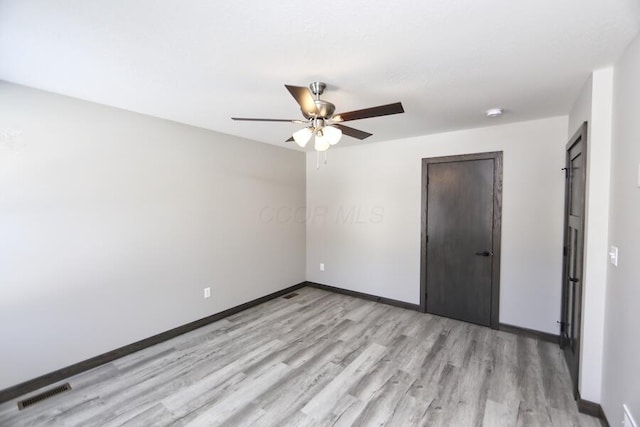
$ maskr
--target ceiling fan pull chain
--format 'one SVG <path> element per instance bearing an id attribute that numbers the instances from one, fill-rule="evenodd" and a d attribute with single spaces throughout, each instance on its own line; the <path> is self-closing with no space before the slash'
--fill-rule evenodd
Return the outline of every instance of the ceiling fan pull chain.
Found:
<path id="1" fill-rule="evenodd" d="M 318 151 L 316 151 L 317 155 L 317 162 L 316 169 L 319 169 L 320 163 L 320 152 Z"/>
<path id="2" fill-rule="evenodd" d="M 328 150 L 325 150 L 324 153 L 324 164 L 327 165 Z"/>

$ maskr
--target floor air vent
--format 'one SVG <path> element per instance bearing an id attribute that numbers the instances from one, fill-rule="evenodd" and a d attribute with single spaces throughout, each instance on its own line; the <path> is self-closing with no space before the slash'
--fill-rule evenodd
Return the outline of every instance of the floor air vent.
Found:
<path id="1" fill-rule="evenodd" d="M 56 387 L 39 394 L 23 400 L 18 402 L 19 411 L 27 407 L 66 391 L 71 390 L 71 387 L 69 383 L 64 384 Z"/>
<path id="2" fill-rule="evenodd" d="M 293 293 L 289 294 L 283 297 L 285 299 L 290 299 L 297 296 L 299 294 L 297 293 Z"/>

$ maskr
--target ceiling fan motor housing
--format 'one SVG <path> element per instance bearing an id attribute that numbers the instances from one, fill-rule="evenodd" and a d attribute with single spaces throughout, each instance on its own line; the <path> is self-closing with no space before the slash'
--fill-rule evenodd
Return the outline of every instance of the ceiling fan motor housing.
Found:
<path id="1" fill-rule="evenodd" d="M 327 101 L 318 99 L 314 101 L 317 110 L 312 112 L 308 112 L 301 110 L 304 116 L 308 119 L 318 118 L 329 119 L 332 117 L 335 111 L 335 105 Z"/>
<path id="2" fill-rule="evenodd" d="M 314 104 L 315 102 L 316 111 L 306 111 L 302 109 L 301 110 L 306 119 L 311 119 L 316 118 L 329 119 L 332 117 L 335 111 L 335 105 L 327 101 L 321 100 L 320 96 L 326 88 L 326 84 L 323 82 L 319 82 L 318 81 L 310 83 L 309 88 L 312 94 L 315 95 Z"/>

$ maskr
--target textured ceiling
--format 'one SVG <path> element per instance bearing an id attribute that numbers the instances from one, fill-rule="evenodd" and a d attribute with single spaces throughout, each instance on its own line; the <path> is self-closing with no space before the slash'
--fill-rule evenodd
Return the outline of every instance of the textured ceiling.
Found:
<path id="1" fill-rule="evenodd" d="M 343 112 L 402 100 L 407 114 L 349 122 L 352 126 L 375 134 L 364 143 L 498 123 L 482 116 L 485 109 L 500 105 L 507 110 L 500 123 L 566 114 L 591 70 L 612 64 L 640 29 L 640 3 L 636 0 L 428 0 L 359 0 L 313 3 L 289 0 L 270 2 L 251 0 L 221 1 L 117 0 L 0 1 L 0 79 L 290 148 L 293 144 L 283 142 L 300 124 L 233 122 L 230 116 L 300 118 L 299 108 L 282 84 L 305 85 L 317 79 L 329 83 L 324 97 Z M 346 136 L 340 146 L 356 142 Z"/>

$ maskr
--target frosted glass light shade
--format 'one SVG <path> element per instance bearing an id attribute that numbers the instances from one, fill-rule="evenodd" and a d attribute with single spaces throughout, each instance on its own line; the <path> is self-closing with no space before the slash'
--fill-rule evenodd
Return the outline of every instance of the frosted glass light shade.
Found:
<path id="1" fill-rule="evenodd" d="M 330 147 L 330 143 L 327 137 L 325 136 L 316 135 L 315 139 L 315 143 L 314 147 L 316 151 L 325 151 Z"/>
<path id="2" fill-rule="evenodd" d="M 313 134 L 312 129 L 307 127 L 299 130 L 293 133 L 293 136 L 292 134 L 294 140 L 300 147 L 304 148 L 311 138 Z"/>
<path id="3" fill-rule="evenodd" d="M 342 132 L 339 128 L 332 126 L 327 126 L 323 128 L 323 134 L 325 138 L 326 138 L 330 145 L 334 145 L 338 143 L 341 138 L 342 134 Z"/>

